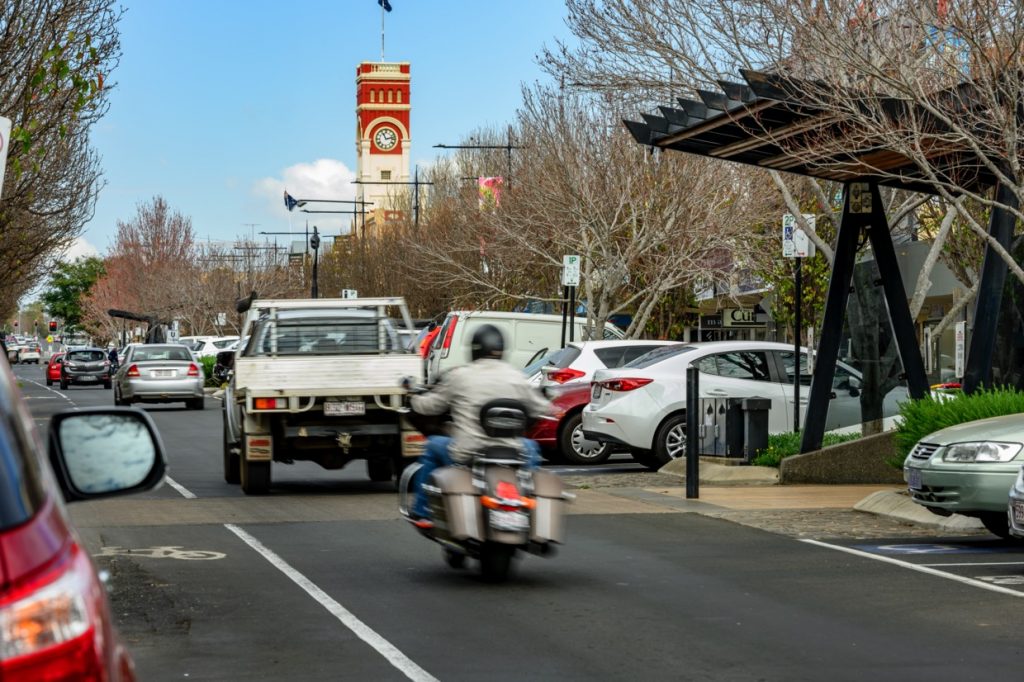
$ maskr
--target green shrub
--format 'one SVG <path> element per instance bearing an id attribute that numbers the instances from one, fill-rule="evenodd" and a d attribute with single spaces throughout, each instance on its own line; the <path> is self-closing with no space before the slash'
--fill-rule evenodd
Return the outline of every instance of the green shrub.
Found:
<path id="1" fill-rule="evenodd" d="M 969 395 L 961 393 L 941 395 L 937 398 L 929 395 L 920 400 L 903 402 L 900 407 L 901 419 L 894 436 L 895 456 L 886 462 L 897 468 L 902 468 L 903 462 L 916 443 L 930 434 L 950 426 L 981 419 L 1024 412 L 1024 394 L 1008 387 L 983 389 Z"/>
<path id="2" fill-rule="evenodd" d="M 200 362 L 203 368 L 205 379 L 205 386 L 217 387 L 220 385 L 213 379 L 213 370 L 216 363 L 216 356 L 208 356 L 200 358 Z"/>
<path id="3" fill-rule="evenodd" d="M 751 464 L 778 468 L 782 459 L 800 453 L 801 432 L 788 432 L 769 435 L 767 448 L 758 452 Z M 822 447 L 833 445 L 858 439 L 862 436 L 857 433 L 845 434 L 826 433 L 823 438 Z"/>

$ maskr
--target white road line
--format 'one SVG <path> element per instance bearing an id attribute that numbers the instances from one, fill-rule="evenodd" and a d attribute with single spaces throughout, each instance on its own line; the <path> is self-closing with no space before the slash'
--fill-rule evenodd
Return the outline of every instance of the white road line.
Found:
<path id="1" fill-rule="evenodd" d="M 1010 562 L 975 562 L 953 563 L 935 563 L 919 564 L 919 565 L 932 567 L 939 566 L 951 566 L 955 567 L 964 566 L 989 566 L 1012 565 L 1024 565 L 1024 561 L 1012 561 Z"/>
<path id="2" fill-rule="evenodd" d="M 1014 590 L 934 569 L 927 566 L 903 561 L 889 557 L 877 555 L 843 546 L 831 544 L 811 539 L 801 539 L 800 541 L 806 543 L 843 552 L 857 556 L 895 565 L 915 571 L 965 584 L 971 586 L 1019 598 L 1024 598 L 1024 592 Z"/>
<path id="3" fill-rule="evenodd" d="M 266 559 L 320 604 L 358 637 L 378 652 L 393 666 L 415 682 L 438 682 L 436 678 L 420 667 L 394 646 L 361 621 L 311 581 L 251 535 L 233 524 L 224 524 L 226 528 Z"/>
<path id="4" fill-rule="evenodd" d="M 165 476 L 165 482 L 187 499 L 197 499 L 197 496 L 193 493 L 185 488 L 168 476 Z"/>

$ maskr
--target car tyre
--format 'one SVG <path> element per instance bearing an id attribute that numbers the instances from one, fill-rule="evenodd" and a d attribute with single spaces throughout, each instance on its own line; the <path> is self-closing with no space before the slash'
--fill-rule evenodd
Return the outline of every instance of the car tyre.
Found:
<path id="1" fill-rule="evenodd" d="M 577 412 L 565 418 L 561 425 L 559 434 L 560 456 L 566 461 L 573 464 L 594 465 L 603 463 L 610 457 L 611 447 L 608 442 L 598 443 L 585 439 L 582 432 L 582 412 Z"/>
<path id="2" fill-rule="evenodd" d="M 241 480 L 240 465 L 240 455 L 233 449 L 239 447 L 239 443 L 231 442 L 226 418 L 226 414 L 223 423 L 223 473 L 225 482 L 231 484 L 235 485 L 239 484 Z"/>
<path id="3" fill-rule="evenodd" d="M 1013 537 L 1009 530 L 1009 521 L 1006 513 L 997 512 L 981 514 L 979 518 L 986 530 L 1003 539 L 1012 539 Z"/>
<path id="4" fill-rule="evenodd" d="M 103 383 L 103 388 L 107 390 L 113 389 L 112 388 L 112 382 L 108 380 Z"/>
<path id="5" fill-rule="evenodd" d="M 53 385 L 53 380 L 48 378 L 46 380 L 46 386 L 48 386 L 48 387 Z"/>
<path id="6" fill-rule="evenodd" d="M 661 466 L 654 454 L 651 450 L 636 448 L 630 448 L 630 454 L 635 462 L 653 471 L 657 471 Z"/>
<path id="7" fill-rule="evenodd" d="M 390 458 L 384 457 L 375 457 L 367 460 L 367 470 L 370 480 L 376 482 L 386 482 L 391 481 L 394 475 L 394 463 Z"/>
<path id="8" fill-rule="evenodd" d="M 62 378 L 60 381 L 60 386 L 61 390 L 67 390 L 68 388 L 68 381 Z"/>
<path id="9" fill-rule="evenodd" d="M 677 414 L 670 417 L 664 421 L 657 431 L 654 444 L 653 455 L 660 468 L 672 460 L 685 457 L 686 453 L 686 414 Z"/>
<path id="10" fill-rule="evenodd" d="M 205 402 L 204 398 L 198 398 L 194 399 L 186 400 L 186 405 L 188 409 L 195 410 L 201 410 L 205 409 Z"/>
<path id="11" fill-rule="evenodd" d="M 240 482 L 243 492 L 248 495 L 265 495 L 269 492 L 271 480 L 271 461 L 249 461 L 239 455 L 240 469 Z"/>

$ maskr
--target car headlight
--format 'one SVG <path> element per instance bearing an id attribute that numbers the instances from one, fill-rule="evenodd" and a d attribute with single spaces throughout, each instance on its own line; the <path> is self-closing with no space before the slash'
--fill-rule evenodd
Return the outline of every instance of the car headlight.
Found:
<path id="1" fill-rule="evenodd" d="M 992 442 L 971 442 L 954 444 L 946 448 L 941 459 L 946 462 L 964 463 L 983 462 L 1007 462 L 1013 459 L 1021 450 L 1021 444 Z"/>

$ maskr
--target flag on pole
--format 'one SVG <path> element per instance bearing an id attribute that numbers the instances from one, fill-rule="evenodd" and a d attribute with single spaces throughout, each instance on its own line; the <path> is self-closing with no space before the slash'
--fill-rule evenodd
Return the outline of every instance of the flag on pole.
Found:
<path id="1" fill-rule="evenodd" d="M 284 193 L 284 202 L 287 209 L 290 212 L 297 206 L 299 202 L 294 198 L 285 190 Z"/>
<path id="2" fill-rule="evenodd" d="M 389 0 L 378 0 L 378 4 L 387 12 L 392 12 L 392 7 Z"/>

